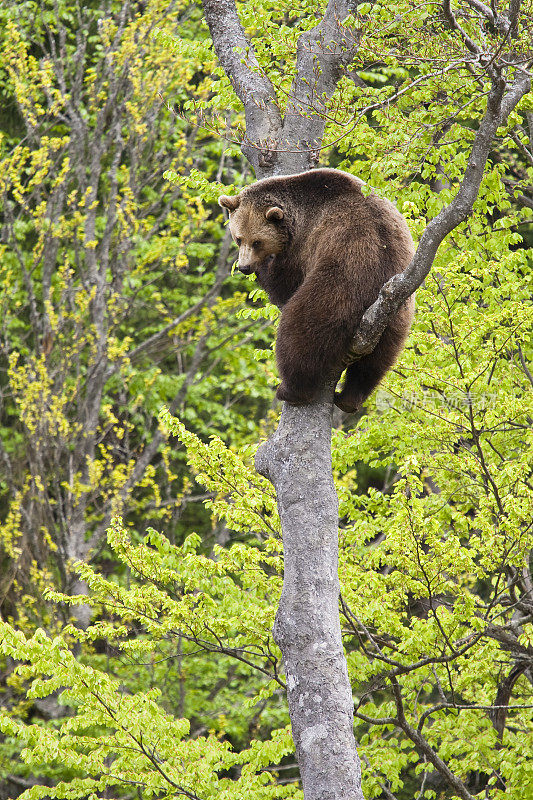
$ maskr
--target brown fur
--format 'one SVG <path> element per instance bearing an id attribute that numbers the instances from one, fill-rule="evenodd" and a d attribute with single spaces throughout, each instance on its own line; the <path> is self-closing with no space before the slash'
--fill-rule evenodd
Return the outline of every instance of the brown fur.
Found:
<path id="1" fill-rule="evenodd" d="M 343 359 L 364 312 L 377 298 L 380 289 L 390 276 L 404 270 L 413 257 L 414 247 L 407 225 L 393 204 L 374 195 L 364 196 L 361 191 L 362 182 L 347 173 L 329 169 L 318 169 L 296 175 L 263 179 L 246 188 L 236 197 L 221 196 L 218 204 L 230 210 L 230 230 L 239 247 L 239 269 L 247 274 L 255 271 L 259 283 L 282 310 L 276 345 L 276 356 L 282 382 L 277 391 L 278 398 L 296 405 L 308 403 L 332 372 L 341 372 Z M 374 351 L 348 367 L 342 391 L 336 395 L 335 403 L 345 411 L 356 411 L 383 377 L 399 355 L 411 324 L 415 302 L 411 297 L 400 309 L 386 329 Z"/>

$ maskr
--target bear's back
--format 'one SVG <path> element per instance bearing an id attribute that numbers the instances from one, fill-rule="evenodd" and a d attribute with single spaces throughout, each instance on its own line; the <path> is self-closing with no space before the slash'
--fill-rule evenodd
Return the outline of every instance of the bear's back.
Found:
<path id="1" fill-rule="evenodd" d="M 348 203 L 361 203 L 364 199 L 360 188 L 365 184 L 360 179 L 338 170 L 323 168 L 293 175 L 277 176 L 260 180 L 243 190 L 241 194 L 242 202 L 249 202 L 260 207 L 279 204 L 284 207 L 285 214 L 307 218 L 308 225 L 332 204 L 336 204 L 341 199 Z"/>
<path id="2" fill-rule="evenodd" d="M 358 281 L 367 281 L 380 286 L 392 275 L 405 269 L 414 254 L 414 246 L 406 222 L 392 203 L 372 193 L 364 196 L 361 189 L 365 182 L 340 170 L 322 168 L 294 175 L 278 176 L 261 180 L 242 191 L 242 201 L 260 209 L 278 205 L 282 207 L 291 236 L 291 243 L 287 258 L 298 260 L 305 275 L 325 262 L 335 264 L 337 269 L 353 275 Z"/>

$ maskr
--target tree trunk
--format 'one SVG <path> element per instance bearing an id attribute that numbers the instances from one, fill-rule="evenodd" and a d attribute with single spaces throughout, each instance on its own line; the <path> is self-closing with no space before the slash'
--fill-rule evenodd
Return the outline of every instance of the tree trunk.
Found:
<path id="1" fill-rule="evenodd" d="M 257 451 L 255 468 L 275 485 L 282 526 L 285 562 L 283 590 L 274 628 L 274 638 L 282 651 L 287 683 L 287 694 L 293 734 L 306 800 L 362 800 L 361 773 L 353 730 L 352 694 L 342 644 L 338 605 L 339 597 L 338 561 L 338 501 L 333 481 L 331 463 L 331 432 L 333 387 L 329 385 L 315 402 L 303 408 L 284 404 L 278 431 Z"/>

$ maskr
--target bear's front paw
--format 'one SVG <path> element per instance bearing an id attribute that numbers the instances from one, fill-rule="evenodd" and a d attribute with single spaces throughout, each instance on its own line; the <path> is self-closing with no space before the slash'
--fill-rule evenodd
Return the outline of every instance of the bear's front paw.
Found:
<path id="1" fill-rule="evenodd" d="M 278 387 L 276 393 L 276 397 L 280 400 L 290 403 L 292 405 L 299 406 L 308 404 L 312 398 L 310 395 L 305 395 L 293 391 L 287 387 L 285 383 L 282 382 Z"/>

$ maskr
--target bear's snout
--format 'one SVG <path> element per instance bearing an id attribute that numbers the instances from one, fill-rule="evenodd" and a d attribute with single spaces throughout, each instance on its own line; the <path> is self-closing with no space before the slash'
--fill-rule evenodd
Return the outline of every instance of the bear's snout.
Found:
<path id="1" fill-rule="evenodd" d="M 238 267 L 239 271 L 246 275 L 250 275 L 254 272 L 254 268 L 252 264 L 245 265 L 241 265 L 239 262 Z"/>

